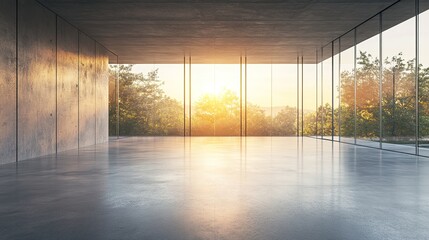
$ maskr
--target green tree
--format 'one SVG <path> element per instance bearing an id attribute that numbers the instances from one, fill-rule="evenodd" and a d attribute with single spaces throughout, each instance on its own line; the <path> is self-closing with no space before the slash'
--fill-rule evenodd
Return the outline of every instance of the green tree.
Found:
<path id="1" fill-rule="evenodd" d="M 273 120 L 273 124 L 272 135 L 281 136 L 296 136 L 296 125 L 297 121 L 296 108 L 292 108 L 292 107 L 287 106 L 280 110 L 280 111 L 274 118 Z"/>
<path id="2" fill-rule="evenodd" d="M 195 104 L 192 117 L 192 135 L 198 135 L 236 136 L 239 135 L 240 121 L 240 110 L 239 99 L 232 91 L 226 90 L 219 94 L 220 95 L 207 94 L 201 97 Z"/>
<path id="3" fill-rule="evenodd" d="M 247 105 L 247 135 L 250 136 L 269 136 L 271 131 L 271 122 L 270 118 L 266 115 L 264 109 L 259 106 L 255 104 L 249 103 Z"/>
<path id="4" fill-rule="evenodd" d="M 162 89 L 164 82 L 159 79 L 157 70 L 152 71 L 145 75 L 141 73 L 132 73 L 132 65 L 116 65 L 110 68 L 110 74 L 111 78 L 115 78 L 117 73 L 119 77 L 119 106 L 120 116 L 119 120 L 120 130 L 120 135 L 128 136 L 132 135 L 136 136 L 141 135 L 181 135 L 183 132 L 183 116 L 182 105 L 177 101 L 167 96 Z M 115 108 L 112 106 L 109 112 L 112 121 L 116 120 L 115 114 Z"/>

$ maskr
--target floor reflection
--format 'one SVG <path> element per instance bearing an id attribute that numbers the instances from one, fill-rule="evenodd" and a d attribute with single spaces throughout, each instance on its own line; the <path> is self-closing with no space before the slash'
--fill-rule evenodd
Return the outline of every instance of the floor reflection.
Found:
<path id="1" fill-rule="evenodd" d="M 113 139 L 107 144 L 18 163 L 0 166 L 0 234 L 3 239 L 230 239 L 424 239 L 429 235 L 429 160 L 425 158 L 309 138 L 279 137 L 155 137 L 139 138 Z"/>

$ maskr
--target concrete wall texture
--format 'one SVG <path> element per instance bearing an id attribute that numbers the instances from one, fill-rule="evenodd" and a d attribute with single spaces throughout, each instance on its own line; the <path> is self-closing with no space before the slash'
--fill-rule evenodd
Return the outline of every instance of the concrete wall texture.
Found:
<path id="1" fill-rule="evenodd" d="M 96 45 L 94 41 L 84 34 L 79 33 L 79 38 L 79 146 L 87 146 L 95 144 L 95 138 L 96 129 L 95 131 L 96 121 L 95 112 L 96 108 L 95 101 L 96 71 L 95 63 L 96 49 Z"/>
<path id="2" fill-rule="evenodd" d="M 97 43 L 96 46 L 96 144 L 101 143 L 108 141 L 108 126 L 109 122 L 108 119 L 109 111 L 108 113 L 109 95 L 109 73 L 108 75 L 109 67 L 109 59 L 108 50 L 101 45 Z"/>
<path id="3" fill-rule="evenodd" d="M 6 0 L 4 1 L 0 1 L 0 95 L 2 99 L 0 106 L 0 164 L 2 164 L 15 161 L 16 157 L 16 77 L 16 6 L 15 1 Z"/>
<path id="4" fill-rule="evenodd" d="M 50 11 L 44 8 L 34 1 L 18 1 L 18 108 L 18 159 L 25 159 L 55 153 L 56 149 L 55 145 L 56 139 L 56 16 Z"/>
<path id="5" fill-rule="evenodd" d="M 108 50 L 57 15 L 34 0 L 2 0 L 0 4 L 0 93 L 2 97 L 0 108 L 0 164 L 18 161 L 94 144 L 106 142 L 108 138 Z"/>
<path id="6" fill-rule="evenodd" d="M 62 151 L 77 148 L 79 143 L 78 133 L 79 115 L 79 67 L 79 55 L 78 30 L 61 18 L 57 18 L 57 107 L 57 122 L 58 126 L 57 137 L 57 147 L 58 151 Z"/>

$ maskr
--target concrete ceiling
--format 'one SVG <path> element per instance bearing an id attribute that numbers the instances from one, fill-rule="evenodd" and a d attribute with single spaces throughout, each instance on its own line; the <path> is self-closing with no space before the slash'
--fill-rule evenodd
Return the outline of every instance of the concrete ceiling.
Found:
<path id="1" fill-rule="evenodd" d="M 174 0 L 141 1 L 123 0 L 39 0 L 45 5 L 104 45 L 119 56 L 120 63 L 182 63 L 184 54 L 191 54 L 193 63 L 239 63 L 239 54 L 247 54 L 249 63 L 295 63 L 298 54 L 303 55 L 305 64 L 314 62 L 316 49 L 326 44 L 396 1 L 396 0 L 274 0 L 267 1 L 259 0 L 219 0 L 215 1 L 193 0 L 182 1 Z"/>

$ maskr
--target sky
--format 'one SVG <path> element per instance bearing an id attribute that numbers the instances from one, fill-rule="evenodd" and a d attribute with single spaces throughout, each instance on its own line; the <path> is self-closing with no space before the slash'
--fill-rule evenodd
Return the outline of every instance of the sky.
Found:
<path id="1" fill-rule="evenodd" d="M 270 107 L 272 102 L 273 107 L 289 106 L 296 107 L 297 71 L 296 65 L 292 64 L 248 64 L 247 69 L 247 82 L 248 102 L 264 107 Z M 238 97 L 240 93 L 240 64 L 192 64 L 192 102 L 196 101 L 205 94 L 218 94 L 225 90 L 233 91 Z M 165 83 L 163 88 L 167 95 L 183 102 L 183 64 L 139 64 L 133 66 L 133 72 L 141 72 L 146 73 L 155 69 L 159 70 L 159 79 Z M 306 91 L 315 92 L 315 65 L 304 65 L 305 74 L 304 78 Z M 306 101 L 315 103 L 315 94 L 310 93 L 306 98 Z M 244 64 L 243 66 L 243 99 L 244 97 Z M 188 67 L 186 67 L 187 73 L 188 74 Z M 188 85 L 185 90 L 188 91 Z M 186 81 L 189 80 L 187 75 Z"/>

